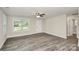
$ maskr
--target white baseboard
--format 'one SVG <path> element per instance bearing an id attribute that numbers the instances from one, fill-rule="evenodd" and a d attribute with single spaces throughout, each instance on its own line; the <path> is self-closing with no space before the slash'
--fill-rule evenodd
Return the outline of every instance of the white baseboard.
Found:
<path id="1" fill-rule="evenodd" d="M 39 33 L 43 33 L 41 32 L 36 32 L 34 33 L 25 34 L 17 35 L 7 36 L 7 38 L 17 37 L 21 36 L 30 35 Z"/>
<path id="2" fill-rule="evenodd" d="M 57 36 L 62 38 L 67 39 L 67 37 L 58 36 L 58 35 L 52 33 L 46 32 L 44 32 L 48 34 Z"/>
<path id="3" fill-rule="evenodd" d="M 22 36 L 28 35 L 37 34 L 37 32 L 35 33 L 24 34 L 20 35 L 8 36 L 7 38 L 17 37 Z M 39 33 L 47 33 L 48 34 L 58 36 L 54 34 L 53 33 L 43 32 L 42 32 L 38 32 Z M 67 37 L 57 36 L 65 39 L 67 39 Z"/>

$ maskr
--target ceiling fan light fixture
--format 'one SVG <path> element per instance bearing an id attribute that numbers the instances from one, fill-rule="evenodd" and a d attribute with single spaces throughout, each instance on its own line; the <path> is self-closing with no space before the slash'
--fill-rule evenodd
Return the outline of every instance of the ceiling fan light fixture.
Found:
<path id="1" fill-rule="evenodd" d="M 36 17 L 39 18 L 41 16 L 37 15 Z"/>

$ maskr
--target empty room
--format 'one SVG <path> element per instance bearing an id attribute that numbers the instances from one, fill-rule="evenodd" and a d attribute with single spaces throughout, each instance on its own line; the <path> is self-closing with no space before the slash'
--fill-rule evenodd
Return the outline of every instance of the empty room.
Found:
<path id="1" fill-rule="evenodd" d="M 77 7 L 0 7 L 0 51 L 78 51 L 79 49 L 78 47 L 79 45 L 78 41 L 79 37 L 79 15 L 78 17 L 79 12 L 79 8 Z"/>

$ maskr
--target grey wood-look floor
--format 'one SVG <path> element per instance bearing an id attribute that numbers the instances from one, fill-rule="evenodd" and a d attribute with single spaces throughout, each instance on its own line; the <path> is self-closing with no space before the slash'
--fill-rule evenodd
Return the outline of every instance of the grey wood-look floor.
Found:
<path id="1" fill-rule="evenodd" d="M 41 33 L 37 34 L 25 36 L 18 37 L 12 38 L 7 39 L 7 40 L 3 46 L 1 50 L 2 51 L 76 51 L 77 49 L 77 44 L 75 43 L 70 43 L 68 40 L 55 36 L 44 33 Z"/>

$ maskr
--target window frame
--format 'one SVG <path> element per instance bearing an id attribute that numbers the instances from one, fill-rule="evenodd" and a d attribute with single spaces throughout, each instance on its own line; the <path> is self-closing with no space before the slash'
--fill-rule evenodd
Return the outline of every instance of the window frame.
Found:
<path id="1" fill-rule="evenodd" d="M 24 17 L 13 17 L 13 32 L 22 32 L 30 30 L 29 29 L 29 25 L 30 23 L 28 18 Z M 17 20 L 21 20 L 22 18 L 23 20 L 28 22 L 28 28 L 24 30 L 19 30 L 15 31 L 14 28 L 15 28 L 14 25 L 14 21 Z"/>

